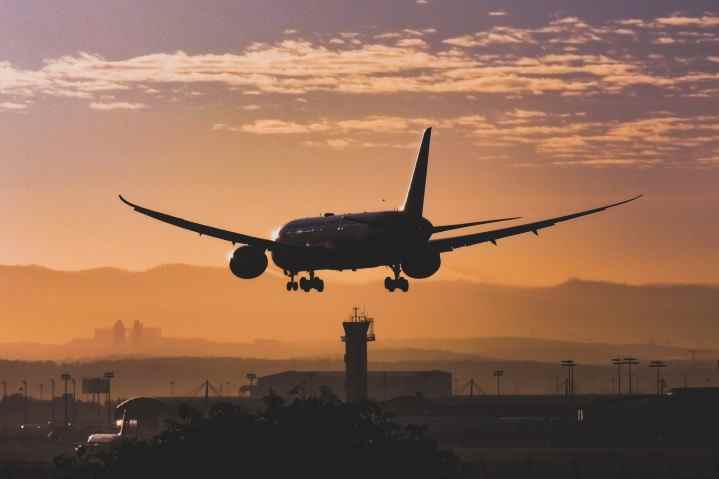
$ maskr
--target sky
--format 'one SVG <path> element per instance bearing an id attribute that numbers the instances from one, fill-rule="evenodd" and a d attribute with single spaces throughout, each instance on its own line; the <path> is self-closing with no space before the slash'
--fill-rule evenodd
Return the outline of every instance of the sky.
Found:
<path id="1" fill-rule="evenodd" d="M 423 128 L 434 127 L 425 214 L 435 225 L 510 216 L 535 220 L 598 206 L 643 193 L 642 200 L 595 216 L 523 236 L 445 254 L 439 278 L 526 285 L 552 284 L 576 277 L 634 283 L 719 283 L 716 210 L 719 194 L 719 8 L 710 1 L 480 1 L 476 0 L 314 1 L 77 1 L 0 0 L 0 206 L 4 234 L 0 238 L 0 264 L 36 264 L 72 270 L 109 266 L 139 270 L 171 262 L 225 267 L 231 245 L 166 226 L 131 212 L 116 199 L 118 193 L 151 208 L 244 233 L 268 237 L 274 228 L 295 217 L 395 208 L 401 203 Z M 387 272 L 324 275 L 333 279 L 381 281 Z"/>

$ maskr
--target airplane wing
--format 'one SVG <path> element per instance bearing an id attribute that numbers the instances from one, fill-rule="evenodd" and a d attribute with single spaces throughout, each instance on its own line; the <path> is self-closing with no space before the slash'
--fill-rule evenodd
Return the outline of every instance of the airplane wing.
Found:
<path id="1" fill-rule="evenodd" d="M 270 250 L 274 249 L 280 244 L 271 240 L 250 236 L 197 223 L 148 209 L 130 202 L 125 199 L 122 195 L 118 195 L 121 201 L 132 208 L 137 212 L 166 223 L 204 235 L 213 237 L 234 243 L 245 244 L 264 248 Z"/>
<path id="2" fill-rule="evenodd" d="M 531 232 L 538 236 L 538 230 L 552 226 L 558 223 L 603 211 L 607 209 L 633 201 L 644 195 L 639 195 L 632 198 L 605 206 L 563 216 L 526 224 L 473 234 L 433 240 L 429 241 L 430 246 L 436 249 L 440 252 L 448 252 L 458 248 L 486 242 L 491 242 L 495 244 L 498 239 L 525 233 Z"/>

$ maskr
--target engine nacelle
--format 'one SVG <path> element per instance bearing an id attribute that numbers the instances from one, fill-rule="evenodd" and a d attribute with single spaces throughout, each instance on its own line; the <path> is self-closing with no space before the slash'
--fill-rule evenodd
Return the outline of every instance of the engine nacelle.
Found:
<path id="1" fill-rule="evenodd" d="M 251 279 L 260 276 L 266 269 L 268 265 L 268 260 L 263 249 L 258 248 L 251 246 L 244 246 L 235 250 L 229 264 L 231 272 L 236 276 L 243 279 Z"/>
<path id="2" fill-rule="evenodd" d="M 441 262 L 440 253 L 430 249 L 425 249 L 427 250 L 418 251 L 411 254 L 406 257 L 401 264 L 402 269 L 406 275 L 412 278 L 419 279 L 430 277 L 440 268 Z"/>

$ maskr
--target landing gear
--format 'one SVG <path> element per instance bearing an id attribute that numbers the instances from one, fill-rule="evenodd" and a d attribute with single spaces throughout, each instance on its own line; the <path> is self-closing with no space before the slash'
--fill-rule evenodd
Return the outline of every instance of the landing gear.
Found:
<path id="1" fill-rule="evenodd" d="M 394 274 L 394 278 L 390 277 L 389 276 L 385 278 L 384 283 L 385 288 L 390 292 L 394 292 L 395 289 L 398 289 L 406 293 L 409 289 L 409 284 L 407 279 L 400 276 L 401 270 L 400 265 L 391 265 Z"/>
<path id="2" fill-rule="evenodd" d="M 324 281 L 314 275 L 314 271 L 310 271 L 310 275 L 309 278 L 301 277 L 298 283 L 294 278 L 295 274 L 294 272 L 286 273 L 290 277 L 290 281 L 287 282 L 286 287 L 287 291 L 296 291 L 301 288 L 305 292 L 309 292 L 313 289 L 319 292 L 324 292 Z"/>
<path id="3" fill-rule="evenodd" d="M 296 291 L 298 288 L 298 283 L 295 279 L 296 272 L 293 271 L 289 271 L 285 270 L 284 272 L 286 276 L 290 278 L 288 282 L 286 284 L 286 290 L 289 291 Z"/>

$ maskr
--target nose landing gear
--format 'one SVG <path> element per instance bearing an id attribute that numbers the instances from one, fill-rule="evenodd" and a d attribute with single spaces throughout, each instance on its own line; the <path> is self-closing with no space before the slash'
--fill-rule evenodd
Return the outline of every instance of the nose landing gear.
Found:
<path id="1" fill-rule="evenodd" d="M 385 278 L 384 283 L 385 288 L 390 292 L 394 292 L 396 288 L 406 293 L 409 289 L 409 283 L 407 279 L 400 276 L 401 270 L 400 265 L 391 265 L 394 274 L 394 278 L 390 277 L 389 276 Z"/>

